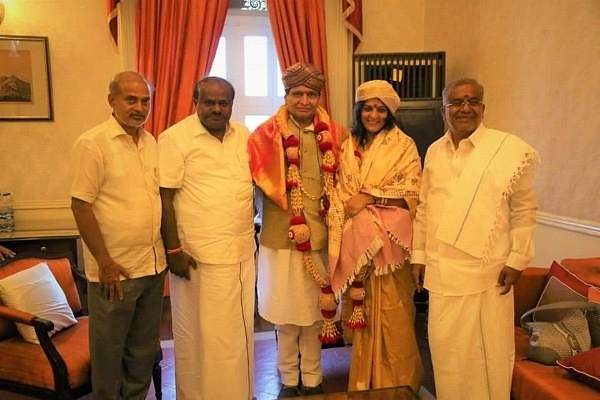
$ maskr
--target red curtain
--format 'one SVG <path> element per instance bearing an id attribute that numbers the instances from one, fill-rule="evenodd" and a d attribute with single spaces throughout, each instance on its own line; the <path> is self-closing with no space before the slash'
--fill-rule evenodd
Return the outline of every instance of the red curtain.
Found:
<path id="1" fill-rule="evenodd" d="M 107 13 L 109 29 L 115 46 L 118 46 L 118 4 L 120 0 L 107 0 Z"/>
<path id="2" fill-rule="evenodd" d="M 325 13 L 323 0 L 267 0 L 267 7 L 275 44 L 280 65 L 283 70 L 297 62 L 309 63 L 320 69 L 328 77 L 325 23 Z M 328 85 L 326 85 L 321 95 L 321 105 L 329 111 Z"/>
<path id="3" fill-rule="evenodd" d="M 215 57 L 219 39 L 222 33 L 229 4 L 228 0 L 215 1 L 207 0 L 182 0 L 176 1 L 145 0 L 137 1 L 136 10 L 137 71 L 144 75 L 155 87 L 152 112 L 144 127 L 156 137 L 164 130 L 193 112 L 193 84 L 209 72 Z"/>
<path id="4" fill-rule="evenodd" d="M 345 20 L 345 24 L 346 28 L 352 32 L 353 36 L 353 51 L 357 51 L 356 50 L 362 39 L 362 0 L 343 0 L 342 5 L 342 9 Z"/>

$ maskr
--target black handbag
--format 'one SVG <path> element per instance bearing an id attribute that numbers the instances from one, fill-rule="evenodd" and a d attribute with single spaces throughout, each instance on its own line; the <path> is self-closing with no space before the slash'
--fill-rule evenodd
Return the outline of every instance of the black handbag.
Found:
<path id="1" fill-rule="evenodd" d="M 528 357 L 530 359 L 548 365 L 554 365 L 558 359 L 574 355 L 589 350 L 592 345 L 588 321 L 583 310 L 594 310 L 596 306 L 592 303 L 581 301 L 562 301 L 533 308 L 524 313 L 520 319 L 521 325 L 531 334 Z M 567 311 L 559 321 L 527 321 L 535 312 L 547 310 L 556 310 L 559 309 Z"/>

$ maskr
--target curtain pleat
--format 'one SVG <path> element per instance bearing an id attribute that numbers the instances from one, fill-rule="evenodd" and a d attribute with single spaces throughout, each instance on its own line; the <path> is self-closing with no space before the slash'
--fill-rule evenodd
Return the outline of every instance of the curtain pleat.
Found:
<path id="1" fill-rule="evenodd" d="M 147 122 L 145 128 L 156 137 L 164 130 L 193 112 L 193 84 L 209 72 L 215 57 L 219 40 L 222 33 L 229 4 L 229 0 L 180 0 L 176 1 L 158 0 L 143 0 L 136 3 L 136 13 L 137 69 L 155 86 L 153 109 Z"/>
<path id="2" fill-rule="evenodd" d="M 267 0 L 268 12 L 279 62 L 283 70 L 297 62 L 302 62 L 312 64 L 328 76 L 325 24 L 325 12 L 323 0 Z M 321 104 L 325 109 L 329 110 L 328 84 L 326 84 L 321 96 Z"/>

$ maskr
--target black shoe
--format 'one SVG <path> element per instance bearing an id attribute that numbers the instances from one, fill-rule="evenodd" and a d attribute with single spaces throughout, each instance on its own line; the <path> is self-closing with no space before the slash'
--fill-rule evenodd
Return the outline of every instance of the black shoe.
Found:
<path id="1" fill-rule="evenodd" d="M 304 387 L 303 394 L 305 396 L 318 395 L 323 394 L 325 393 L 323 389 L 321 384 L 317 385 L 319 386 L 313 387 Z"/>
<path id="2" fill-rule="evenodd" d="M 301 394 L 299 389 L 298 386 L 289 386 L 283 385 L 279 393 L 277 398 L 279 399 L 284 398 L 299 397 Z"/>

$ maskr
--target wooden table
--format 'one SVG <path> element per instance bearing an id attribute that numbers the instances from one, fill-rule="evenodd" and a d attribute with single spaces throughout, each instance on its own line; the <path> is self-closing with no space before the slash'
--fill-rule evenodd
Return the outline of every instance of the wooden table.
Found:
<path id="1" fill-rule="evenodd" d="M 418 396 L 410 386 L 403 386 L 399 387 L 367 390 L 361 391 L 345 392 L 329 393 L 321 395 L 304 396 L 298 397 L 299 399 L 322 400 L 419 400 Z"/>

